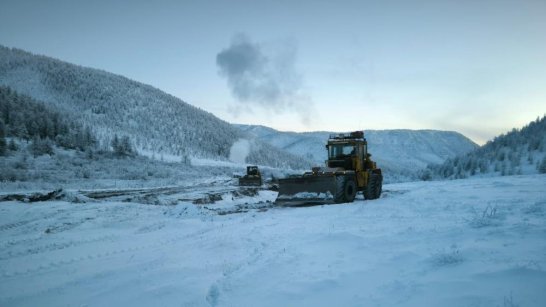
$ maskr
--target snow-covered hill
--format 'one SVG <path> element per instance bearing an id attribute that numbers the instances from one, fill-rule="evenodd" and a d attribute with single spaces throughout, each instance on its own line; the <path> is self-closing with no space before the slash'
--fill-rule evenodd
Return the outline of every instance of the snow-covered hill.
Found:
<path id="1" fill-rule="evenodd" d="M 179 99 L 150 86 L 116 75 L 104 71 L 78 66 L 47 57 L 35 55 L 21 50 L 0 46 L 0 85 L 7 86 L 21 94 L 27 95 L 77 119 L 84 125 L 92 128 L 100 140 L 107 144 L 114 134 L 130 136 L 140 152 L 151 156 L 174 156 L 179 161 L 184 157 L 189 156 L 217 160 L 228 160 L 232 145 L 239 140 L 246 137 L 240 130 L 210 114 Z M 295 168 L 299 169 L 308 167 L 309 163 L 262 142 L 256 140 L 249 143 L 248 158 L 246 162 L 279 167 Z"/>
<path id="2" fill-rule="evenodd" d="M 546 175 L 535 175 L 433 182 L 420 182 L 385 185 L 383 198 L 373 201 L 358 200 L 351 204 L 294 208 L 274 208 L 267 201 L 275 198 L 275 192 L 262 191 L 259 195 L 236 199 L 232 193 L 216 204 L 195 205 L 175 195 L 167 194 L 152 199 L 134 196 L 125 201 L 93 201 L 82 204 L 56 201 L 38 203 L 2 202 L 0 209 L 0 305 L 5 306 L 383 306 L 511 306 L 541 307 L 546 305 L 546 242 Z M 246 204 L 246 209 L 232 214 L 216 210 Z M 207 184 L 194 186 L 177 190 L 188 193 Z"/>
<path id="3" fill-rule="evenodd" d="M 546 115 L 541 118 L 539 118 L 520 129 L 514 129 L 509 132 L 496 137 L 483 146 L 473 151 L 449 159 L 441 164 L 430 165 L 422 174 L 423 179 L 442 178 L 457 179 L 472 176 L 501 176 L 519 174 L 527 174 L 546 173 Z"/>
<path id="4" fill-rule="evenodd" d="M 459 133 L 447 131 L 423 130 L 366 130 L 365 135 L 369 144 L 369 150 L 372 154 L 372 159 L 376 160 L 379 166 L 384 169 L 387 180 L 394 181 L 409 178 L 415 175 L 417 171 L 432 163 L 441 163 L 449 158 L 466 153 L 478 147 L 478 145 Z M 316 164 L 323 164 L 326 157 L 325 145 L 329 135 L 334 132 L 311 132 L 299 133 L 278 131 L 264 126 L 244 125 L 237 125 L 241 130 L 254 136 L 260 140 L 296 155 L 302 156 L 311 160 Z"/>

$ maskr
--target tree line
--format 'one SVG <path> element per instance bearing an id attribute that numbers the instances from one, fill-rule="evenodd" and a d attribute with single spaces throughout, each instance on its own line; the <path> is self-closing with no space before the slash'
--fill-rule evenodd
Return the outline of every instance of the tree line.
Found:
<path id="1" fill-rule="evenodd" d="M 546 173 L 546 116 L 539 118 L 520 129 L 513 129 L 509 132 L 498 136 L 472 152 L 446 160 L 443 164 L 429 165 L 421 174 L 421 179 L 426 180 L 437 178 L 459 179 L 480 174 L 496 173 L 503 176 L 521 174 L 525 163 L 535 168 L 540 173 Z"/>
<path id="2" fill-rule="evenodd" d="M 40 102 L 29 96 L 20 94 L 6 86 L 0 86 L 0 155 L 5 155 L 9 151 L 15 151 L 19 148 L 13 138 L 24 140 L 29 143 L 33 155 L 54 154 L 53 147 L 55 145 L 68 149 L 83 151 L 94 151 L 99 150 L 99 143 L 91 128 L 83 125 L 72 119 L 66 114 L 52 109 L 52 107 Z M 134 150 L 129 137 L 118 138 L 116 134 L 111 144 L 113 152 L 121 156 L 134 155 Z M 8 143 L 5 138 L 12 138 Z"/>

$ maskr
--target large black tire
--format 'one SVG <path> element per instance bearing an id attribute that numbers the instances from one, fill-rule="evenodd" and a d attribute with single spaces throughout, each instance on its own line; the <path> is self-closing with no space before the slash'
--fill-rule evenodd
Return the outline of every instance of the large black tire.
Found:
<path id="1" fill-rule="evenodd" d="M 373 174 L 373 172 L 370 176 L 370 179 L 367 186 L 365 187 L 363 191 L 364 197 L 366 200 L 371 200 L 379 198 L 381 194 L 382 190 L 382 181 L 383 179 L 381 174 Z"/>
<path id="2" fill-rule="evenodd" d="M 353 202 L 356 196 L 357 190 L 356 184 L 353 178 L 349 177 L 342 176 L 338 176 L 336 179 L 337 189 L 336 187 L 335 203 Z"/>
<path id="3" fill-rule="evenodd" d="M 356 196 L 357 192 L 357 187 L 355 181 L 352 179 L 347 179 L 345 185 L 344 189 L 345 199 L 346 202 L 353 202 Z"/>

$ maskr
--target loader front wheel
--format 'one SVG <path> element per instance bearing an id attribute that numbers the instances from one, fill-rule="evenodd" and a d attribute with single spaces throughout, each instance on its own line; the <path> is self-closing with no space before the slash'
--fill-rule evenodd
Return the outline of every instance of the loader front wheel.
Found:
<path id="1" fill-rule="evenodd" d="M 368 184 L 363 191 L 364 197 L 366 200 L 370 200 L 379 198 L 381 194 L 382 190 L 382 175 L 380 174 L 371 174 Z"/>
<path id="2" fill-rule="evenodd" d="M 344 194 L 346 203 L 347 202 L 353 202 L 355 198 L 357 191 L 356 185 L 355 181 L 351 179 L 347 179 L 345 183 Z"/>
<path id="3" fill-rule="evenodd" d="M 336 178 L 337 184 L 337 192 L 335 198 L 335 202 L 338 203 L 349 202 L 353 202 L 355 198 L 357 192 L 357 188 L 354 179 L 347 177 L 343 177 L 339 176 L 341 177 Z"/>

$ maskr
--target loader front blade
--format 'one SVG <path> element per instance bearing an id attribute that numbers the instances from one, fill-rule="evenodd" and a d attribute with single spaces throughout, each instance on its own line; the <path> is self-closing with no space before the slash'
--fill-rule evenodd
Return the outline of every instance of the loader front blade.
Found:
<path id="1" fill-rule="evenodd" d="M 304 176 L 287 178 L 279 180 L 279 192 L 275 203 L 284 206 L 294 206 L 320 204 L 326 204 L 335 203 L 335 198 L 337 191 L 336 176 L 332 175 L 324 175 L 322 176 Z"/>

